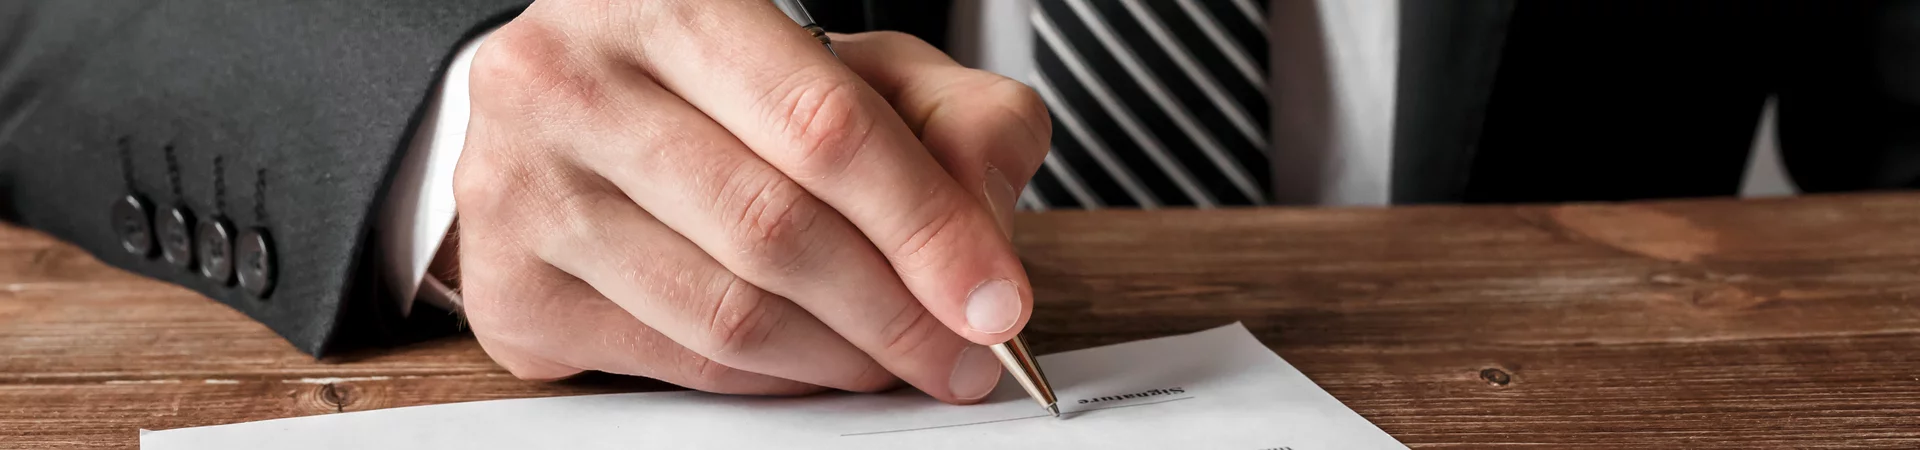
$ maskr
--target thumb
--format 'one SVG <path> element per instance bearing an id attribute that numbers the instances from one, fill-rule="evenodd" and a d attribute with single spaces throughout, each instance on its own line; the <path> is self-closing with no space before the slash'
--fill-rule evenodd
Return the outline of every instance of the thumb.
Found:
<path id="1" fill-rule="evenodd" d="M 993 214 L 1003 234 L 1011 239 L 1013 231 L 1012 217 L 1018 197 L 1018 191 L 1007 177 L 1004 172 L 990 165 L 987 169 L 982 182 L 983 197 L 986 202 L 986 206 Z M 1024 179 L 1021 184 L 1026 184 Z"/>
<path id="2" fill-rule="evenodd" d="M 1002 236 L 1010 238 L 1015 200 L 1044 159 L 1049 146 L 1051 124 L 1044 105 L 1037 93 L 1022 83 L 988 72 L 965 68 L 923 41 L 901 33 L 878 32 L 835 36 L 836 49 L 844 63 L 885 98 L 947 174 L 993 219 Z M 981 345 L 1002 342 L 1023 329 L 1032 309 L 1025 273 L 1005 280 L 1010 283 L 982 283 L 964 297 L 963 321 L 945 321 L 957 333 Z M 999 303 L 985 300 L 1015 296 L 1024 297 L 1015 311 L 986 306 Z M 1017 318 L 1009 328 L 997 331 L 971 326 L 978 323 L 1003 323 L 1009 317 Z M 1004 260 L 1018 262 L 1010 245 Z"/>
<path id="3" fill-rule="evenodd" d="M 961 66 L 939 50 L 909 35 L 889 31 L 835 36 L 836 49 L 845 63 L 884 96 L 948 173 L 979 200 L 995 218 L 1003 234 L 1012 237 L 1012 217 L 1019 195 L 1044 159 L 1050 146 L 1051 122 L 1043 101 L 1029 86 L 999 75 Z"/>

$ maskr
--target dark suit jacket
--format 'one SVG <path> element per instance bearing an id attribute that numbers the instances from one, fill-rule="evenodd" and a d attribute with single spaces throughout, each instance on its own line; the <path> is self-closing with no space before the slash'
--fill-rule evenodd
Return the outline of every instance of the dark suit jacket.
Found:
<path id="1" fill-rule="evenodd" d="M 379 271 L 369 269 L 373 214 L 433 86 L 442 78 L 451 53 L 473 34 L 513 18 L 528 0 L 9 0 L 0 3 L 0 219 L 46 231 L 126 270 L 191 288 L 261 321 L 303 351 L 318 355 L 342 347 L 398 339 L 418 330 L 441 330 L 451 325 L 445 314 L 415 313 L 414 323 L 402 323 L 381 297 Z M 1430 1 L 1403 1 L 1402 61 L 1393 186 L 1396 202 L 1452 201 L 1461 199 L 1500 61 L 1505 30 L 1516 0 Z M 112 208 L 130 196 L 145 200 L 152 218 L 177 208 L 202 220 L 225 219 L 235 230 L 257 230 L 271 237 L 274 287 L 263 299 L 229 282 L 208 279 L 152 256 L 126 251 Z M 814 0 L 809 9 L 834 31 L 901 30 L 943 44 L 950 1 Z M 1888 127 L 1889 141 L 1915 138 L 1910 128 Z M 1920 88 L 1896 93 L 1908 105 L 1920 105 Z M 1920 69 L 1908 64 L 1895 74 L 1920 80 Z"/>
<path id="2" fill-rule="evenodd" d="M 1403 0 L 1391 191 L 1393 203 L 1604 200 L 1736 194 L 1764 102 L 1774 98 L 1780 157 L 1802 193 L 1920 187 L 1920 0 L 1753 0 L 1733 1 L 1617 0 Z"/>
<path id="3" fill-rule="evenodd" d="M 452 322 L 445 314 L 415 313 L 413 323 L 402 323 L 381 296 L 379 272 L 371 268 L 372 222 L 392 171 L 453 51 L 473 35 L 513 18 L 529 0 L 10 0 L 0 3 L 0 219 L 44 231 L 83 248 L 110 265 L 190 288 L 261 321 L 302 351 L 317 355 L 349 346 L 406 338 L 420 331 L 449 329 Z M 233 281 L 221 282 L 164 262 L 157 251 L 130 254 L 113 219 L 114 205 L 130 195 L 145 200 L 153 221 L 177 207 L 198 221 L 224 219 L 234 230 L 260 230 L 272 240 L 273 288 L 263 299 L 250 294 Z M 944 2 L 865 2 L 846 0 L 814 2 L 815 12 L 834 30 L 902 29 L 939 41 L 944 34 Z"/>

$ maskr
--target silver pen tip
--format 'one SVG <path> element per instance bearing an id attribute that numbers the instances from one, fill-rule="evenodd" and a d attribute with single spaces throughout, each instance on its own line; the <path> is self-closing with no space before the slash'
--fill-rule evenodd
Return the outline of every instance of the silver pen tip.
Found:
<path id="1" fill-rule="evenodd" d="M 1046 409 L 1052 416 L 1056 418 L 1060 417 L 1060 412 L 1057 404 L 1046 404 Z"/>

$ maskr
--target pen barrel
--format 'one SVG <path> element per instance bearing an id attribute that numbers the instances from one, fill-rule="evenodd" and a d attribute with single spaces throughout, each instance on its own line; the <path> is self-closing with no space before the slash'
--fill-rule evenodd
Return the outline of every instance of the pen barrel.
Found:
<path id="1" fill-rule="evenodd" d="M 803 27 L 811 36 L 824 45 L 831 49 L 831 41 L 825 30 L 818 25 L 809 23 Z"/>
<path id="2" fill-rule="evenodd" d="M 1017 336 L 1005 343 L 992 346 L 991 349 L 1013 376 L 1016 381 L 1025 389 L 1034 400 L 1045 407 L 1055 406 L 1057 400 L 1037 361 L 1033 356 L 1023 337 Z"/>
<path id="3" fill-rule="evenodd" d="M 797 23 L 806 24 L 812 24 L 814 21 L 799 0 L 772 0 L 772 3 L 785 14 Z"/>
<path id="4" fill-rule="evenodd" d="M 796 23 L 806 26 L 812 26 L 816 23 L 799 0 L 773 0 L 772 3 L 785 14 Z"/>
<path id="5" fill-rule="evenodd" d="M 817 24 L 799 0 L 772 0 L 773 4 L 793 21 L 801 26 L 807 33 L 818 41 L 831 53 L 837 57 L 837 51 L 834 51 L 831 41 L 825 30 Z"/>

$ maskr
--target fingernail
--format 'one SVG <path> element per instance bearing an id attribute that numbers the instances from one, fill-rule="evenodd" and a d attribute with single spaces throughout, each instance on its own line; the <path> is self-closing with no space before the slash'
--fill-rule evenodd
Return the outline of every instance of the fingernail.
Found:
<path id="1" fill-rule="evenodd" d="M 960 352 L 949 381 L 951 392 L 957 400 L 968 401 L 980 400 L 990 394 L 1001 377 L 1002 366 L 990 350 L 983 346 L 970 344 Z"/>
<path id="2" fill-rule="evenodd" d="M 1018 195 L 1005 175 L 996 168 L 990 167 L 985 176 L 983 190 L 987 198 L 988 206 L 1002 232 L 1010 239 L 1012 232 L 1012 215 Z"/>
<path id="3" fill-rule="evenodd" d="M 1012 328 L 1018 320 L 1021 313 L 1021 304 L 1018 291 L 1012 282 L 1004 279 L 992 279 L 980 284 L 969 294 L 966 304 L 966 314 L 969 327 L 975 331 L 992 334 L 1004 332 Z"/>

